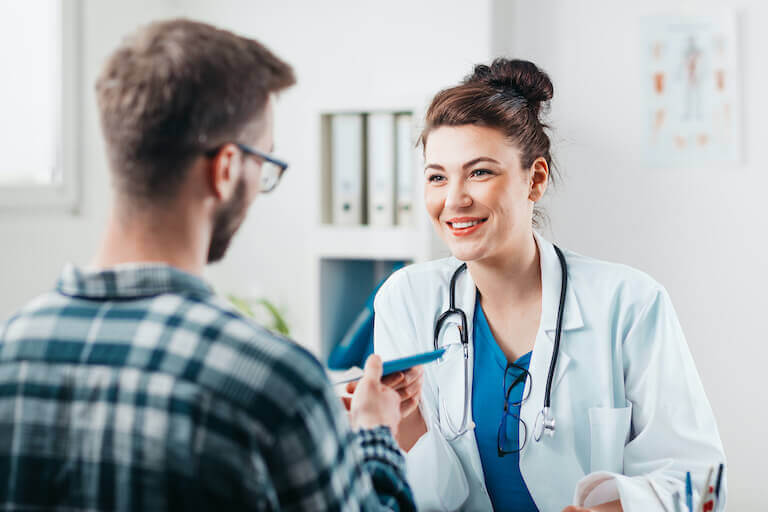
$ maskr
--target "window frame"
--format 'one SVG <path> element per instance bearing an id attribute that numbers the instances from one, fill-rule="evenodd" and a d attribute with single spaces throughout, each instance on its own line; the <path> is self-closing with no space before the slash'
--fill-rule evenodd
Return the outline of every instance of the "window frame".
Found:
<path id="1" fill-rule="evenodd" d="M 59 183 L 43 185 L 26 185 L 0 184 L 0 213 L 51 209 L 68 211 L 74 214 L 79 213 L 81 176 L 79 167 L 80 159 L 79 137 L 81 133 L 81 96 L 79 87 L 81 76 L 81 38 L 80 34 L 81 10 L 81 0 L 57 0 L 59 4 L 60 16 L 58 37 L 60 60 L 59 76 L 61 85 L 58 96 L 55 144 L 56 150 L 55 164 L 59 167 L 61 178 Z"/>

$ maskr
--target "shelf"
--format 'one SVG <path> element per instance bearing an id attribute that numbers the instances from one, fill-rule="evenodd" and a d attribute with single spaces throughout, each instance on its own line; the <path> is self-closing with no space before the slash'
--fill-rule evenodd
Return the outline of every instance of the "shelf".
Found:
<path id="1" fill-rule="evenodd" d="M 419 259 L 421 249 L 426 241 L 419 239 L 423 236 L 413 227 L 341 226 L 324 225 L 317 228 L 314 233 L 313 247 L 317 256 L 325 258 L 409 260 Z"/>

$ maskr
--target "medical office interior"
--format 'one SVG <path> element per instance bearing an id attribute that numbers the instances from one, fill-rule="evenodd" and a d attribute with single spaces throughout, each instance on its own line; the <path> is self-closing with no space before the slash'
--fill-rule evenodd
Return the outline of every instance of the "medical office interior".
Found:
<path id="1" fill-rule="evenodd" d="M 764 385 L 768 343 L 765 327 L 768 239 L 768 169 L 765 158 L 768 71 L 764 63 L 768 39 L 768 3 L 758 0 L 616 2 L 607 0 L 431 0 L 409 1 L 113 0 L 0 0 L 0 61 L 3 65 L 0 95 L 3 157 L 0 161 L 0 316 L 5 319 L 30 298 L 52 287 L 65 261 L 87 266 L 102 233 L 110 199 L 108 171 L 94 96 L 94 82 L 104 60 L 125 34 L 153 20 L 184 17 L 207 22 L 258 39 L 294 66 L 299 81 L 276 102 L 275 153 L 291 164 L 278 190 L 256 199 L 226 258 L 205 271 L 215 289 L 270 327 L 288 334 L 326 363 L 364 325 L 376 285 L 398 266 L 446 256 L 447 250 L 434 234 L 423 205 L 421 155 L 414 145 L 427 104 L 438 90 L 458 82 L 477 64 L 501 56 L 532 60 L 551 76 L 555 90 L 548 119 L 560 178 L 544 203 L 548 221 L 539 229 L 547 238 L 580 253 L 637 267 L 663 284 L 671 296 L 717 421 L 726 454 L 730 511 L 765 509 L 767 404 Z M 721 96 L 702 91 L 710 81 L 691 74 L 691 59 L 700 59 L 699 73 L 713 75 Z M 698 123 L 711 131 L 686 132 L 687 116 L 714 116 Z M 352 187 L 343 188 L 340 179 L 351 179 Z M 708 47 L 706 37 L 721 37 Z"/>

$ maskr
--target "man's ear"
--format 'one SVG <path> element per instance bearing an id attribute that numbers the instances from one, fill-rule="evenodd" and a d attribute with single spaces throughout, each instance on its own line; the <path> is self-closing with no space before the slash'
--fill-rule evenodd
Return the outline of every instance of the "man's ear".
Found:
<path id="1" fill-rule="evenodd" d="M 538 157 L 533 163 L 530 170 L 531 171 L 529 195 L 529 200 L 536 202 L 540 200 L 543 197 L 548 185 L 549 169 L 546 159 L 542 157 Z"/>
<path id="2" fill-rule="evenodd" d="M 216 155 L 212 158 L 209 170 L 209 181 L 212 193 L 221 201 L 226 201 L 233 195 L 238 181 L 242 172 L 243 159 L 240 150 L 233 144 L 226 144 L 220 148 Z"/>

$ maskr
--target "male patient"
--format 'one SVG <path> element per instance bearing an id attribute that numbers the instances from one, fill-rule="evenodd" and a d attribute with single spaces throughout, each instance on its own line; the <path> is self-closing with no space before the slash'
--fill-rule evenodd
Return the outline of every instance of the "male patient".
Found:
<path id="1" fill-rule="evenodd" d="M 234 312 L 200 277 L 206 263 L 221 259 L 256 195 L 273 189 L 286 166 L 271 156 L 274 94 L 295 83 L 292 69 L 258 42 L 196 22 L 177 20 L 150 25 L 130 37 L 112 54 L 95 86 L 112 175 L 114 203 L 104 239 L 91 268 L 65 267 L 55 290 L 36 299 L 0 327 L 0 510 L 278 510 L 410 510 L 414 507 L 401 454 L 392 436 L 401 415 L 399 394 L 380 383 L 381 361 L 374 355 L 367 363 L 364 378 L 352 398 L 349 421 L 320 364 L 297 344 L 274 335 Z"/>

